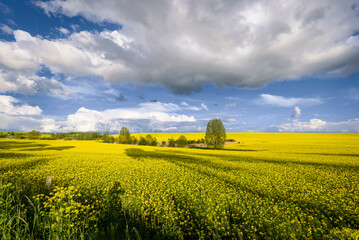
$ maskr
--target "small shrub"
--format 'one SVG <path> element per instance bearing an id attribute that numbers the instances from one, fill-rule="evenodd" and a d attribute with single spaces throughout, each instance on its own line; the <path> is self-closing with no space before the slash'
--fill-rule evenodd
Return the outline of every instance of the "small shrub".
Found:
<path id="1" fill-rule="evenodd" d="M 149 145 L 152 146 L 157 146 L 158 143 L 156 138 L 153 138 L 153 140 L 151 144 Z"/>
<path id="2" fill-rule="evenodd" d="M 164 147 L 166 145 L 166 141 L 162 141 L 162 146 Z"/>
<path id="3" fill-rule="evenodd" d="M 100 134 L 96 132 L 81 132 L 77 134 L 77 137 L 70 135 L 66 135 L 66 139 L 68 137 L 72 139 L 73 138 L 79 140 L 93 140 L 101 138 L 101 134 Z"/>
<path id="4" fill-rule="evenodd" d="M 131 136 L 131 140 L 132 144 L 137 144 L 138 142 L 138 141 L 137 137 L 133 136 Z"/>
<path id="5" fill-rule="evenodd" d="M 140 137 L 138 144 L 139 145 L 147 145 L 147 142 L 145 138 L 141 136 Z"/>
<path id="6" fill-rule="evenodd" d="M 154 140 L 152 136 L 153 135 L 148 134 L 145 138 L 145 139 L 147 143 L 147 145 L 150 145 L 151 146 Z"/>
<path id="7" fill-rule="evenodd" d="M 36 139 L 40 138 L 41 134 L 39 131 L 33 130 L 32 131 L 28 133 L 28 139 Z"/>
<path id="8" fill-rule="evenodd" d="M 109 132 L 107 131 L 105 131 L 102 135 L 102 140 L 105 142 L 109 142 L 110 138 Z"/>
<path id="9" fill-rule="evenodd" d="M 114 143 L 116 140 L 116 138 L 112 136 L 110 136 L 108 141 L 111 143 Z"/>
<path id="10" fill-rule="evenodd" d="M 170 138 L 169 140 L 168 138 L 168 143 L 169 147 L 175 147 L 175 142 L 174 138 Z"/>
<path id="11" fill-rule="evenodd" d="M 185 147 L 187 144 L 187 138 L 185 136 L 181 135 L 181 137 L 180 135 L 176 142 L 178 147 Z"/>

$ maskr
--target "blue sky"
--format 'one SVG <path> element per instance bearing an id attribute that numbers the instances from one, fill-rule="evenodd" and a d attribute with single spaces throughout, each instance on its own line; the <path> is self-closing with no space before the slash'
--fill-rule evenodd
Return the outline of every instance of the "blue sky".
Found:
<path id="1" fill-rule="evenodd" d="M 0 129 L 26 131 L 34 129 L 46 132 L 95 131 L 117 133 L 122 126 L 126 126 L 133 132 L 203 132 L 210 118 L 221 118 L 228 132 L 359 132 L 359 3 L 355 1 L 301 1 L 282 4 L 278 1 L 166 1 L 162 0 L 125 2 L 113 0 L 71 0 L 31 1 L 8 0 L 0 2 Z"/>

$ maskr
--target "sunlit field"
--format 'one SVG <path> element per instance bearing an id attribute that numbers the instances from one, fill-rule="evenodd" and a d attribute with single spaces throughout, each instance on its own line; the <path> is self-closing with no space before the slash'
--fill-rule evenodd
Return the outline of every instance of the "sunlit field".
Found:
<path id="1" fill-rule="evenodd" d="M 273 133 L 229 133 L 226 138 L 232 138 L 242 144 L 226 145 L 222 151 L 202 148 L 179 148 L 143 146 L 105 143 L 98 141 L 25 140 L 0 139 L 0 227 L 1 239 L 160 239 L 359 239 L 359 134 Z M 177 138 L 180 134 L 154 133 L 157 140 L 162 141 L 172 137 Z M 197 140 L 205 136 L 201 133 L 184 134 L 189 139 Z M 46 185 L 46 178 L 51 175 L 51 184 Z"/>

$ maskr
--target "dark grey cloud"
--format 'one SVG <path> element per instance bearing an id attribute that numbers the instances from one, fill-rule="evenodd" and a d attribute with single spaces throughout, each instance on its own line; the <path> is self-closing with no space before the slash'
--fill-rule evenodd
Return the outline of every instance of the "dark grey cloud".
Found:
<path id="1" fill-rule="evenodd" d="M 118 101 L 122 102 L 123 101 L 127 101 L 126 97 L 121 93 L 116 99 Z"/>
<path id="2" fill-rule="evenodd" d="M 316 1 L 308 0 L 282 3 L 274 0 L 236 1 L 201 0 L 197 1 L 174 1 L 156 0 L 152 1 L 82 0 L 53 0 L 44 2 L 40 1 L 35 3 L 48 14 L 63 14 L 71 17 L 80 15 L 94 22 L 106 21 L 119 24 L 124 27 L 118 31 L 104 31 L 100 33 L 81 32 L 72 34 L 68 39 L 55 40 L 51 43 L 40 40 L 18 44 L 21 48 L 30 51 L 31 55 L 37 56 L 54 71 L 80 75 L 96 75 L 113 82 L 130 80 L 136 84 L 161 84 L 177 93 L 184 94 L 195 91 L 200 91 L 203 84 L 210 83 L 220 86 L 249 87 L 258 87 L 270 82 L 286 79 L 298 79 L 304 76 L 343 76 L 358 72 L 359 66 L 359 36 L 353 36 L 359 29 L 359 9 L 353 6 L 353 1 L 320 0 Z M 47 54 L 39 54 L 44 48 L 46 42 L 46 51 L 54 53 L 54 49 L 59 46 L 73 48 L 63 59 L 73 59 L 73 66 L 69 66 L 59 60 L 49 59 Z"/>

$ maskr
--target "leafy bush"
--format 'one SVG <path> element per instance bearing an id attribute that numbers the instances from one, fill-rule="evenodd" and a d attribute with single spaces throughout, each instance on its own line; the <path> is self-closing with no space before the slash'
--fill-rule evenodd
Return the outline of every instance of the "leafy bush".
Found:
<path id="1" fill-rule="evenodd" d="M 158 143 L 155 137 L 154 139 L 149 133 L 145 138 L 141 136 L 140 137 L 139 142 L 138 140 L 138 145 L 142 145 L 157 146 Z"/>
<path id="2" fill-rule="evenodd" d="M 96 132 L 79 132 L 77 136 L 77 140 L 92 140 L 99 139 L 101 138 L 101 134 Z M 67 136 L 70 138 L 68 139 L 73 139 L 72 137 L 68 135 L 67 134 L 65 140 L 67 137 Z"/>
<path id="3" fill-rule="evenodd" d="M 110 138 L 109 132 L 107 131 L 105 131 L 102 136 L 102 140 L 105 142 L 109 142 Z"/>
<path id="4" fill-rule="evenodd" d="M 168 146 L 171 147 L 175 147 L 175 142 L 174 138 L 170 138 L 169 140 L 168 138 Z"/>
<path id="5" fill-rule="evenodd" d="M 178 147 L 183 147 L 187 146 L 187 138 L 185 136 L 181 135 L 176 141 Z"/>
<path id="6" fill-rule="evenodd" d="M 112 143 L 116 142 L 116 138 L 112 136 L 109 137 L 109 142 Z"/>
<path id="7" fill-rule="evenodd" d="M 144 137 L 140 136 L 140 138 L 138 144 L 139 145 L 148 145 L 146 139 Z"/>
<path id="8" fill-rule="evenodd" d="M 32 131 L 28 133 L 28 139 L 36 139 L 40 138 L 41 134 L 39 131 L 33 130 Z"/>
<path id="9" fill-rule="evenodd" d="M 153 140 L 150 145 L 151 146 L 157 146 L 158 143 L 156 138 L 153 138 Z"/>
<path id="10" fill-rule="evenodd" d="M 137 144 L 138 142 L 138 141 L 137 137 L 133 136 L 131 136 L 131 140 L 132 144 Z"/>
<path id="11" fill-rule="evenodd" d="M 153 135 L 148 134 L 145 138 L 147 143 L 146 145 L 152 145 L 152 143 L 154 140 L 152 136 Z"/>

